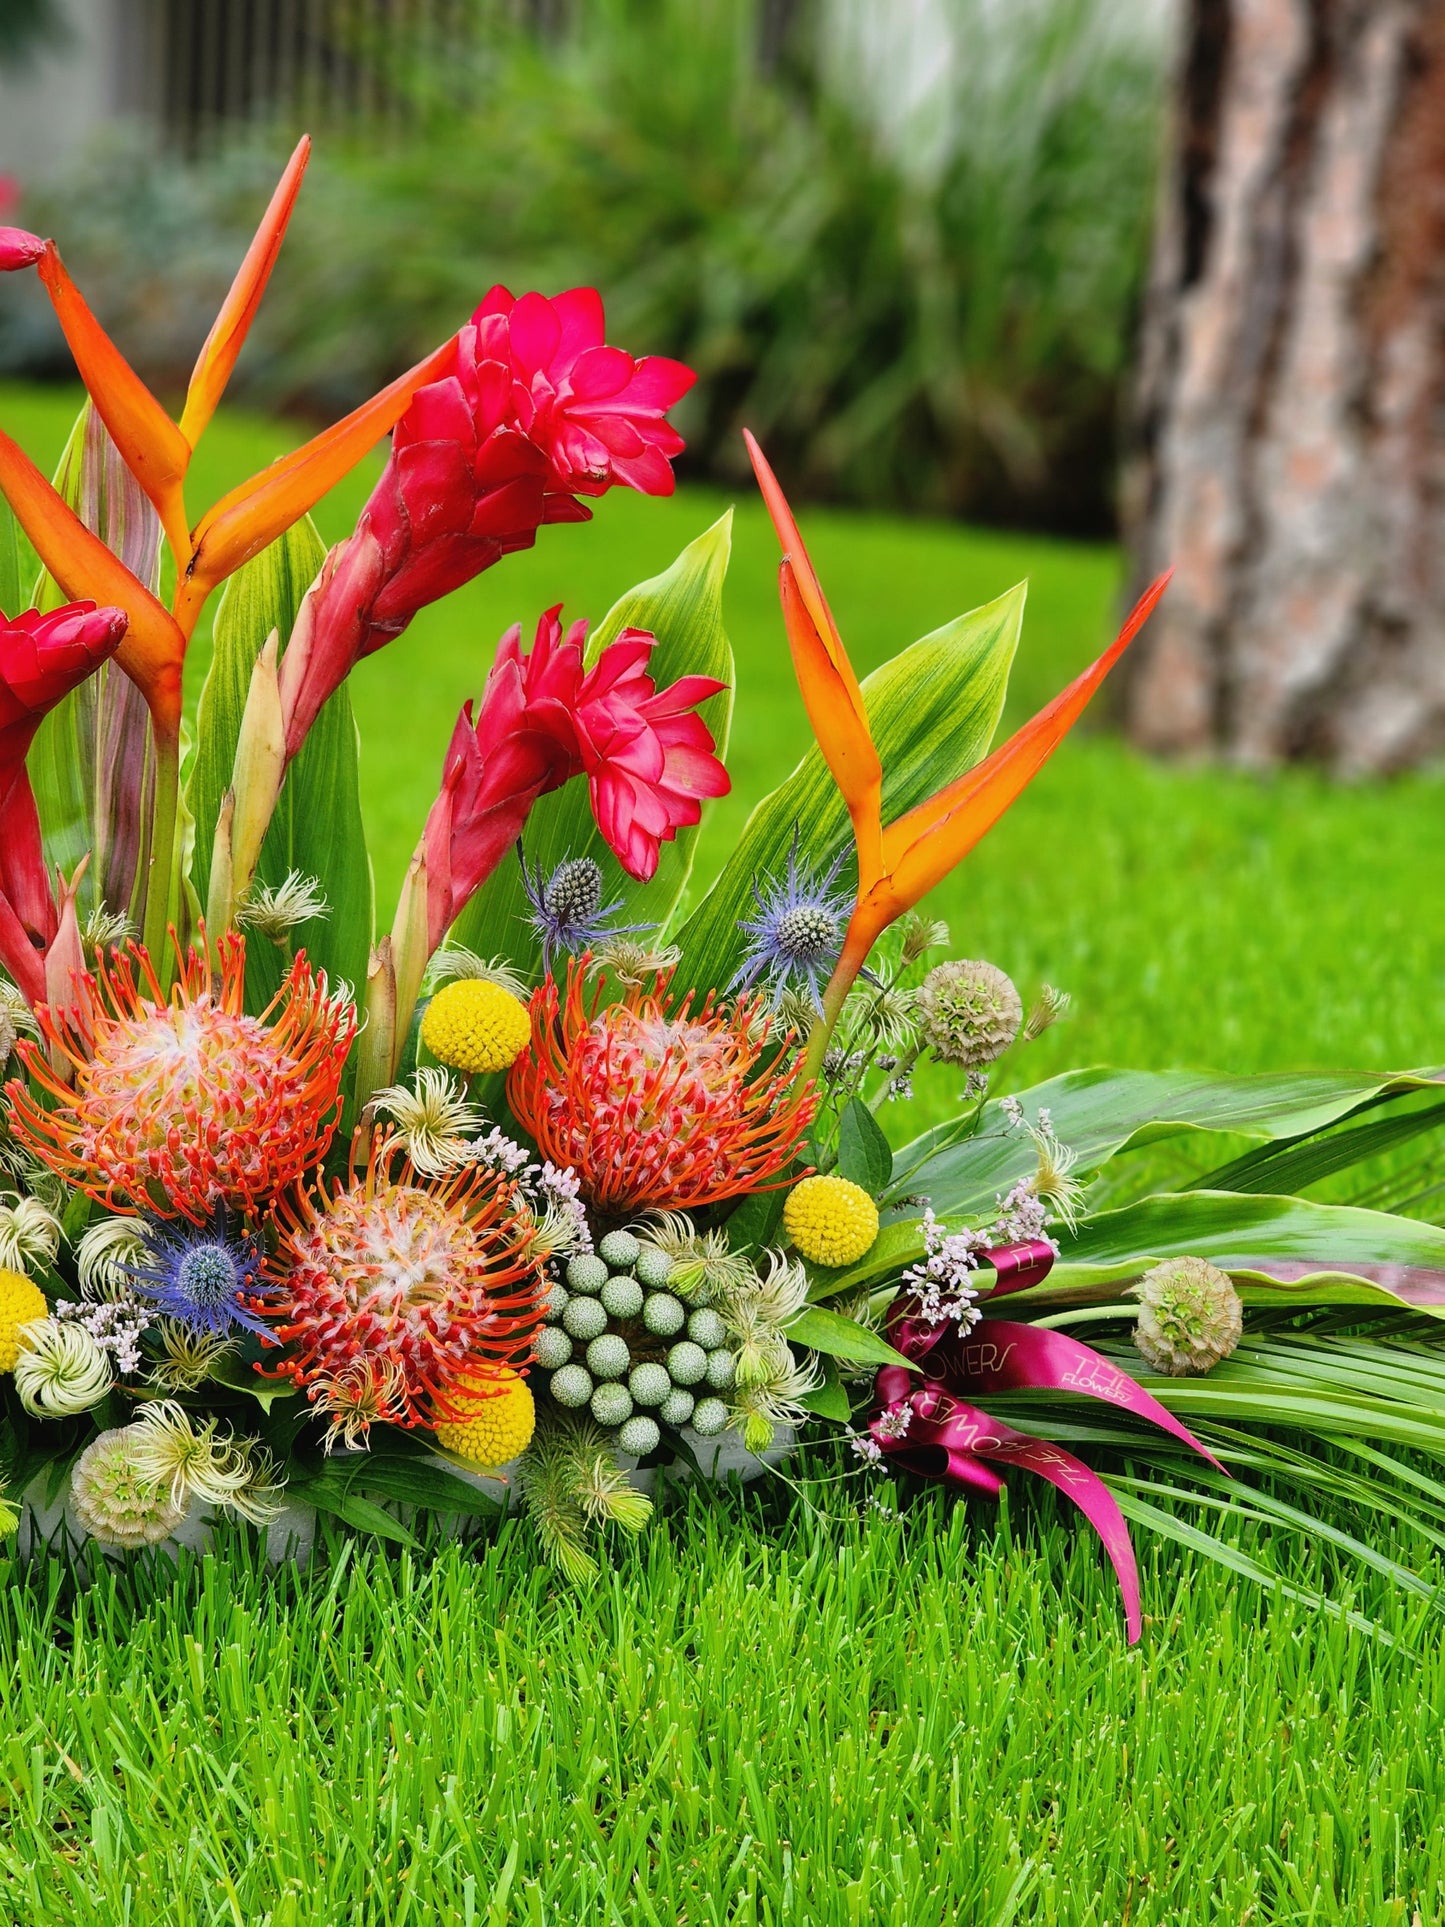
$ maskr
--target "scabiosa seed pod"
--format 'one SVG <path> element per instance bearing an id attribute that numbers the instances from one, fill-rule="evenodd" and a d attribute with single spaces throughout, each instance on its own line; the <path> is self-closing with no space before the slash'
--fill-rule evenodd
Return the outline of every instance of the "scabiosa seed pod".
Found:
<path id="1" fill-rule="evenodd" d="M 612 1317 L 623 1319 L 633 1318 L 642 1310 L 644 1299 L 643 1289 L 635 1278 L 626 1274 L 619 1274 L 609 1279 L 602 1289 L 600 1295 L 601 1302 Z"/>
<path id="2" fill-rule="evenodd" d="M 636 1264 L 641 1251 L 640 1242 L 632 1233 L 619 1229 L 607 1233 L 598 1243 L 598 1254 L 613 1271 L 626 1271 Z"/>
<path id="3" fill-rule="evenodd" d="M 665 1337 L 673 1335 L 682 1329 L 686 1318 L 685 1309 L 678 1299 L 666 1293 L 657 1293 L 648 1297 L 643 1307 L 643 1321 L 647 1329 L 655 1335 Z"/>
<path id="4" fill-rule="evenodd" d="M 728 1407 L 721 1398 L 711 1397 L 701 1400 L 695 1407 L 691 1421 L 694 1432 L 701 1437 L 712 1437 L 720 1435 L 726 1428 L 729 1421 Z"/>
<path id="5" fill-rule="evenodd" d="M 641 1458 L 656 1450 L 660 1442 L 660 1428 L 654 1419 L 644 1415 L 636 1415 L 624 1422 L 618 1430 L 617 1439 L 618 1448 L 624 1453 Z"/>
<path id="6" fill-rule="evenodd" d="M 628 1373 L 631 1363 L 631 1355 L 625 1339 L 616 1333 L 605 1332 L 589 1343 L 586 1354 L 587 1367 L 596 1380 L 620 1380 Z"/>
<path id="7" fill-rule="evenodd" d="M 594 1388 L 592 1378 L 585 1368 L 576 1364 L 567 1364 L 555 1372 L 550 1383 L 550 1394 L 560 1406 L 577 1410 L 586 1405 L 592 1396 Z"/>
<path id="8" fill-rule="evenodd" d="M 175 1503 L 168 1488 L 142 1476 L 136 1460 L 146 1441 L 139 1427 L 131 1426 L 104 1432 L 89 1445 L 76 1462 L 71 1479 L 71 1504 L 74 1515 L 86 1532 L 100 1544 L 129 1550 L 156 1544 L 170 1536 L 185 1518 L 185 1508 Z"/>
<path id="9" fill-rule="evenodd" d="M 591 1341 L 605 1331 L 607 1324 L 607 1312 L 600 1300 L 590 1296 L 580 1295 L 572 1298 L 562 1312 L 562 1323 L 565 1331 L 573 1338 L 584 1343 Z"/>
<path id="10" fill-rule="evenodd" d="M 594 1254 L 584 1253 L 572 1258 L 568 1263 L 566 1276 L 568 1288 L 577 1293 L 596 1294 L 607 1281 L 609 1274 L 609 1269 L 604 1259 Z"/>
<path id="11" fill-rule="evenodd" d="M 1022 1002 L 1014 984 L 1002 970 L 983 960 L 961 960 L 942 963 L 929 972 L 918 992 L 917 1022 L 920 1039 L 938 1060 L 967 1069 L 977 1070 L 995 1061 L 1014 1042 L 1023 1020 Z"/>
<path id="12" fill-rule="evenodd" d="M 623 1424 L 631 1417 L 633 1410 L 632 1397 L 626 1386 L 616 1382 L 608 1382 L 597 1386 L 592 1395 L 591 1402 L 592 1414 L 597 1423 L 607 1428 L 614 1428 Z"/>
<path id="13" fill-rule="evenodd" d="M 636 1404 L 646 1407 L 661 1407 L 674 1388 L 667 1366 L 653 1361 L 646 1361 L 635 1366 L 629 1375 L 628 1387 Z"/>
<path id="14" fill-rule="evenodd" d="M 1243 1333 L 1242 1303 L 1229 1276 L 1202 1258 L 1185 1256 L 1165 1261 L 1150 1271 L 1131 1290 L 1141 1304 L 1135 1329 L 1135 1345 L 1151 1369 L 1168 1376 L 1203 1375 L 1234 1351 Z"/>
<path id="15" fill-rule="evenodd" d="M 675 1268 L 673 1261 L 667 1253 L 654 1246 L 648 1246 L 641 1249 L 633 1267 L 634 1274 L 638 1282 L 648 1289 L 659 1290 L 667 1286 L 672 1279 Z"/>
<path id="16" fill-rule="evenodd" d="M 574 1348 L 573 1341 L 563 1329 L 554 1325 L 546 1325 L 537 1335 L 534 1346 L 534 1354 L 537 1364 L 544 1370 L 555 1371 L 566 1365 L 571 1358 Z"/>

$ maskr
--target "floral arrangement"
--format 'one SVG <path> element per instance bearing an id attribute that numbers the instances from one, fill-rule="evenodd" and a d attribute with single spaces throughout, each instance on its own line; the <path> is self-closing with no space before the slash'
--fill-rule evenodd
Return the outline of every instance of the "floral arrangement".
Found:
<path id="1" fill-rule="evenodd" d="M 545 1551 L 575 1581 L 594 1570 L 598 1527 L 643 1528 L 652 1507 L 636 1468 L 711 1469 L 723 1445 L 758 1456 L 805 1428 L 848 1472 L 995 1494 L 1014 1465 L 1054 1485 L 1094 1524 L 1119 1576 L 1132 1637 L 1142 1619 L 1128 1520 L 1151 1524 L 1269 1577 L 1187 1512 L 1303 1523 L 1298 1496 L 1331 1488 L 1437 1535 L 1440 1491 L 1397 1452 L 1445 1450 L 1445 1232 L 1416 1218 L 1301 1195 L 1440 1123 L 1439 1075 L 1233 1077 L 1084 1070 L 997 1098 L 989 1086 L 1065 1008 L 1047 987 L 1029 1007 L 999 968 L 955 957 L 924 903 L 1046 762 L 1165 590 L 1154 584 L 1103 657 L 992 752 L 1022 612 L 1021 590 L 961 617 L 859 683 L 784 495 L 755 443 L 749 452 L 781 545 L 781 617 L 817 746 L 762 804 L 706 891 L 687 889 L 704 803 L 724 793 L 733 665 L 720 612 L 729 530 L 719 523 L 591 628 L 554 610 L 503 637 L 477 701 L 461 711 L 390 927 L 376 931 L 347 677 L 432 603 L 617 487 L 668 494 L 687 368 L 608 345 L 599 295 L 489 293 L 457 336 L 350 416 L 191 520 L 184 480 L 274 267 L 308 155 L 301 144 L 201 352 L 178 423 L 153 399 L 91 314 L 51 241 L 0 228 L 0 269 L 39 272 L 90 396 L 53 484 L 1 433 L 0 747 L 0 1470 L 5 1518 L 64 1500 L 66 1534 L 115 1550 L 160 1544 L 195 1510 L 266 1523 L 297 1500 L 360 1530 L 406 1539 L 413 1508 L 476 1518 L 496 1509 L 479 1468 L 519 1494 Z M 387 432 L 391 455 L 351 537 L 325 553 L 307 512 Z M 894 1144 L 889 1109 L 923 1058 L 957 1072 L 961 1111 L 911 1143 Z M 1128 1175 L 1139 1146 L 1224 1139 L 1216 1168 L 1153 1192 Z M 183 711 L 188 645 L 214 596 L 214 647 L 190 741 Z"/>

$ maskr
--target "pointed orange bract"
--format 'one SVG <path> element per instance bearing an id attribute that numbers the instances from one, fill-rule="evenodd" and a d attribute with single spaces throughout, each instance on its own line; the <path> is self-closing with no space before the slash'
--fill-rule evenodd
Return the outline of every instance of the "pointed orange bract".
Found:
<path id="1" fill-rule="evenodd" d="M 18 446 L 0 430 L 0 487 L 42 562 L 68 598 L 123 608 L 131 620 L 115 660 L 139 687 L 160 728 L 173 733 L 179 726 L 185 639 L 171 614 L 74 512 Z"/>
<path id="2" fill-rule="evenodd" d="M 310 137 L 303 136 L 291 157 L 195 364 L 179 428 L 180 437 L 193 449 L 211 418 L 228 382 L 276 263 L 310 155 Z"/>
<path id="3" fill-rule="evenodd" d="M 820 1062 L 828 1033 L 879 935 L 941 881 L 997 822 L 1058 747 L 1112 667 L 1138 633 L 1167 587 L 1167 573 L 1152 584 L 1132 611 L 1115 642 L 1090 667 L 989 757 L 884 829 L 881 818 L 882 772 L 859 686 L 784 495 L 752 435 L 744 433 L 757 477 L 785 554 L 779 577 L 782 608 L 798 682 L 819 746 L 849 810 L 858 848 L 859 888 L 842 950 L 823 1000 L 824 1015 L 809 1044 L 809 1059 Z"/>
<path id="4" fill-rule="evenodd" d="M 182 490 L 191 450 L 178 428 L 98 322 L 67 273 L 53 242 L 48 242 L 36 270 L 46 288 L 86 389 L 121 455 L 156 508 L 179 565 L 183 565 L 191 550 Z"/>
<path id="5" fill-rule="evenodd" d="M 786 630 L 801 694 L 818 744 L 848 808 L 859 853 L 860 878 L 866 887 L 881 874 L 881 817 L 882 771 L 858 682 L 785 496 L 754 437 L 744 430 L 752 464 L 785 556 L 780 571 L 780 593 Z"/>
<path id="6" fill-rule="evenodd" d="M 450 340 L 350 415 L 224 496 L 202 519 L 195 532 L 192 564 L 177 596 L 176 614 L 188 634 L 209 592 L 298 521 L 394 427 L 418 388 L 448 372 L 455 358 L 455 341 Z"/>

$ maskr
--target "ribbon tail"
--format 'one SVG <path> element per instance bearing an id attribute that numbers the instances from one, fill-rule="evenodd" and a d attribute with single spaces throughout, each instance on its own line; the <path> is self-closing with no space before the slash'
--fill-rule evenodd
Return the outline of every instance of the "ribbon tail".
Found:
<path id="1" fill-rule="evenodd" d="M 1086 1516 L 1102 1542 L 1118 1580 L 1124 1606 L 1128 1643 L 1136 1643 L 1142 1635 L 1142 1607 L 1137 1565 L 1126 1522 L 1106 1484 L 1089 1467 L 1052 1442 L 1016 1433 L 993 1419 L 992 1430 L 1001 1435 L 998 1444 L 975 1442 L 973 1449 L 986 1459 L 1018 1463 L 1054 1485 Z"/>

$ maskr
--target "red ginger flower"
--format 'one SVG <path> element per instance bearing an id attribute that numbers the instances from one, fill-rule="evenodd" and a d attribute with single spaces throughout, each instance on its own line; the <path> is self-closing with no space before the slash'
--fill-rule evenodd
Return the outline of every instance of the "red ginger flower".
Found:
<path id="1" fill-rule="evenodd" d="M 279 1320 L 274 1336 L 294 1350 L 274 1371 L 290 1378 L 326 1410 L 352 1414 L 350 1431 L 363 1436 L 371 1418 L 416 1428 L 461 1417 L 463 1404 L 476 1396 L 476 1378 L 525 1364 L 544 1314 L 547 1285 L 531 1244 L 535 1222 L 514 1182 L 498 1171 L 474 1170 L 424 1177 L 403 1157 L 396 1138 L 372 1135 L 364 1170 L 285 1199 L 274 1212 L 283 1237 L 273 1271 L 278 1294 L 265 1309 Z"/>
<path id="2" fill-rule="evenodd" d="M 531 999 L 532 1043 L 508 1073 L 508 1104 L 547 1160 L 578 1172 L 583 1197 L 604 1214 L 624 1215 L 650 1208 L 692 1209 L 769 1187 L 787 1170 L 817 1110 L 816 1088 L 802 1077 L 799 1060 L 777 1058 L 762 1068 L 771 1032 L 761 999 L 742 998 L 726 1012 L 715 1007 L 711 993 L 695 1013 L 689 999 L 670 1010 L 661 975 L 651 993 L 631 988 L 622 1002 L 601 1007 L 601 987 L 584 1004 L 584 963 L 569 965 L 565 1001 L 549 977 Z"/>
<path id="3" fill-rule="evenodd" d="M 115 653 L 127 630 L 124 612 L 80 601 L 46 615 L 34 610 L 10 619 L 0 610 L 0 960 L 33 1005 L 47 996 L 46 957 L 55 944 L 62 920 L 47 878 L 37 811 L 24 763 L 44 715 Z"/>
<path id="4" fill-rule="evenodd" d="M 533 293 L 517 301 L 501 287 L 492 290 L 457 337 L 453 372 L 419 390 L 395 429 L 391 455 L 353 535 L 334 550 L 305 601 L 280 669 L 287 755 L 294 757 L 321 708 L 356 663 L 400 634 L 418 611 L 515 551 L 531 546 L 542 523 L 588 520 L 590 512 L 576 494 L 600 495 L 618 483 L 652 494 L 670 494 L 674 480 L 667 460 L 684 445 L 663 414 L 693 383 L 693 372 L 662 357 L 635 359 L 604 344 L 603 306 L 594 289 L 570 290 L 551 301 Z"/>
<path id="5" fill-rule="evenodd" d="M 49 1103 L 39 1102 L 18 1078 L 7 1087 L 15 1136 L 50 1168 L 109 1209 L 208 1222 L 217 1206 L 250 1216 L 325 1155 L 337 1123 L 342 1072 L 355 1028 L 354 1007 L 328 995 L 327 981 L 299 954 L 275 998 L 259 1018 L 244 1011 L 245 941 L 231 932 L 219 941 L 220 983 L 205 948 L 178 952 L 178 981 L 167 996 L 144 948 L 133 944 L 80 980 L 81 1006 L 64 1014 L 44 1005 L 37 1013 L 49 1052 L 31 1042 L 18 1045 L 25 1069 Z M 52 1061 L 66 1065 L 73 1083 L 52 1068 Z"/>
<path id="6" fill-rule="evenodd" d="M 726 686 L 712 677 L 686 676 L 660 693 L 646 668 L 656 639 L 645 631 L 624 629 L 589 670 L 584 667 L 586 623 L 578 620 L 563 634 L 558 607 L 541 617 L 530 656 L 522 651 L 519 625 L 504 635 L 475 718 L 470 703 L 463 710 L 449 747 L 440 795 L 428 818 L 422 846 L 428 878 L 428 946 L 434 950 L 469 899 L 518 837 L 536 799 L 585 772 L 598 826 L 628 873 L 645 881 L 656 871 L 660 844 L 700 818 L 701 798 L 726 794 L 730 779 L 714 752 L 714 738 L 693 707 Z"/>

